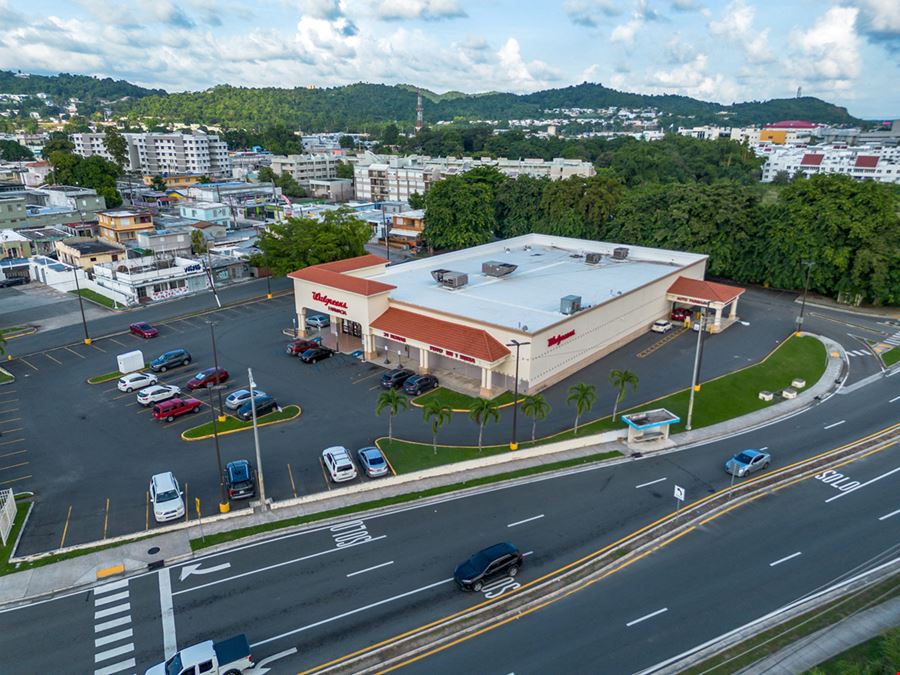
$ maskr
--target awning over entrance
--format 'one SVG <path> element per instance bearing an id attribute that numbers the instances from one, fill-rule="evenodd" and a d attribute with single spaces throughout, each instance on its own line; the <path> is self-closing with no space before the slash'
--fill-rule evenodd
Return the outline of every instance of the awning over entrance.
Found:
<path id="1" fill-rule="evenodd" d="M 746 291 L 742 288 L 704 280 L 699 280 L 680 276 L 670 287 L 667 292 L 669 300 L 688 304 L 703 305 L 717 303 L 728 304 Z"/>
<path id="2" fill-rule="evenodd" d="M 381 332 L 391 339 L 401 338 L 413 340 L 428 346 L 432 352 L 463 360 L 477 360 L 490 364 L 496 363 L 510 354 L 510 350 L 484 330 L 457 324 L 432 317 L 396 308 L 390 308 L 370 324 L 371 328 Z"/>

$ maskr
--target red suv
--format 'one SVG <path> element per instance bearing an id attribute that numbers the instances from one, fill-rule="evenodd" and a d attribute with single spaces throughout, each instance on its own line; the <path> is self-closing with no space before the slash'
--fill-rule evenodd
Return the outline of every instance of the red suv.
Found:
<path id="1" fill-rule="evenodd" d="M 671 313 L 671 320 L 676 321 L 683 322 L 691 317 L 692 312 L 689 308 L 677 307 Z"/>
<path id="2" fill-rule="evenodd" d="M 286 353 L 290 355 L 299 355 L 309 349 L 317 348 L 321 346 L 318 342 L 304 339 L 296 339 L 287 344 Z"/>
<path id="3" fill-rule="evenodd" d="M 229 379 L 229 372 L 223 368 L 209 368 L 200 372 L 189 380 L 186 385 L 188 390 L 194 390 L 207 387 L 206 386 L 223 383 Z"/>
<path id="4" fill-rule="evenodd" d="M 152 411 L 152 415 L 155 419 L 170 422 L 174 420 L 175 418 L 188 413 L 199 413 L 202 405 L 201 401 L 191 398 L 175 398 L 160 402 L 154 405 Z"/>

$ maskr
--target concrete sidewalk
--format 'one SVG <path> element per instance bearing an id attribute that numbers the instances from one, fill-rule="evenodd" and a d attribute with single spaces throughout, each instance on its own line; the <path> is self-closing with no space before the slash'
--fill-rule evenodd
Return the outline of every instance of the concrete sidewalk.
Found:
<path id="1" fill-rule="evenodd" d="M 168 564 L 192 558 L 190 540 L 200 538 L 202 529 L 206 535 L 273 522 L 470 481 L 476 479 L 613 451 L 621 452 L 624 457 L 608 460 L 607 465 L 632 461 L 633 448 L 629 448 L 620 438 L 625 433 L 616 431 L 478 459 L 434 468 L 274 503 L 269 511 L 239 511 L 204 519 L 201 525 L 196 521 L 169 526 L 147 534 L 145 539 L 135 542 L 134 537 L 145 536 L 139 532 L 120 539 L 131 541 L 115 547 L 115 540 L 74 547 L 69 550 L 101 545 L 112 545 L 108 549 L 33 569 L 0 577 L 0 606 L 86 587 L 105 576 L 133 574 L 146 571 L 148 564 L 164 562 Z M 674 452 L 699 444 L 731 436 L 800 412 L 815 405 L 838 388 L 847 357 L 840 345 L 830 340 L 819 337 L 826 346 L 828 357 L 826 371 L 817 383 L 794 398 L 730 421 L 676 435 L 662 448 L 638 447 L 642 455 Z M 43 556 L 37 555 L 12 560 L 35 560 Z M 204 555 L 215 549 L 204 549 Z"/>

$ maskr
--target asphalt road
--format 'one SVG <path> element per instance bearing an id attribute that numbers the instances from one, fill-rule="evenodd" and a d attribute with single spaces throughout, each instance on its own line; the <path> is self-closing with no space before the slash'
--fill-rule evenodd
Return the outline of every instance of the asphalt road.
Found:
<path id="1" fill-rule="evenodd" d="M 606 466 L 579 468 L 562 475 L 535 477 L 512 487 L 487 486 L 476 495 L 442 497 L 426 504 L 408 505 L 385 514 L 281 536 L 127 580 L 106 591 L 84 593 L 0 614 L 0 647 L 14 649 L 9 636 L 21 638 L 68 618 L 52 660 L 81 672 L 134 659 L 139 670 L 161 657 L 167 645 L 187 645 L 206 638 L 223 639 L 235 632 L 247 632 L 258 660 L 278 657 L 278 672 L 303 670 L 482 601 L 484 594 L 461 594 L 450 581 L 453 567 L 477 548 L 507 539 L 529 553 L 519 579 L 527 581 L 607 544 L 673 510 L 672 485 L 685 486 L 689 502 L 729 484 L 721 462 L 741 447 L 768 446 L 775 468 L 845 443 L 897 420 L 898 380 L 882 377 L 846 396 L 834 396 L 811 410 L 768 427 L 684 451 Z M 823 500 L 839 494 L 830 484 L 809 480 L 719 520 L 571 599 L 572 606 L 552 605 L 552 620 L 539 613 L 522 621 L 543 623 L 526 634 L 533 644 L 520 645 L 521 633 L 498 630 L 414 667 L 435 672 L 521 672 L 557 670 L 625 672 L 644 667 L 780 605 L 851 569 L 898 540 L 898 520 L 876 518 L 896 510 L 900 473 L 895 473 L 830 503 Z M 898 467 L 896 447 L 840 469 L 862 483 Z M 39 672 L 49 656 L 20 650 L 21 656 L 9 672 Z M 734 591 L 744 569 L 767 574 L 745 592 Z M 544 660 L 518 659 L 520 653 L 535 651 L 534 634 L 557 639 L 542 640 Z M 665 607 L 666 612 L 630 626 L 626 625 Z M 494 648 L 493 640 L 510 640 L 518 646 Z M 799 551 L 801 555 L 770 568 L 770 563 Z M 85 625 L 95 627 L 94 640 L 84 638 Z"/>

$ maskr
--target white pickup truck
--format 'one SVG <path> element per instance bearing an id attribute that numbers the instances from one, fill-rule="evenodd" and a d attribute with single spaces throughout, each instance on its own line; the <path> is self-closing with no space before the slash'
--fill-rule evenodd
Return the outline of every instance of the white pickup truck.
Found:
<path id="1" fill-rule="evenodd" d="M 220 642 L 208 640 L 181 650 L 169 659 L 148 669 L 145 675 L 239 675 L 253 667 L 253 661 L 248 641 L 245 635 L 241 634 Z"/>

